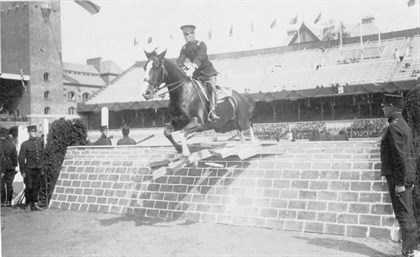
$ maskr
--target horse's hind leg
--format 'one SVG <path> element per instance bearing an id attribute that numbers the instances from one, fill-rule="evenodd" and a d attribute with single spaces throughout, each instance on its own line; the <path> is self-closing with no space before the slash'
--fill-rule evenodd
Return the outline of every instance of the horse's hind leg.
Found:
<path id="1" fill-rule="evenodd" d="M 169 139 L 169 140 L 173 145 L 178 152 L 181 153 L 183 149 L 182 149 L 181 145 L 177 144 L 173 138 L 172 133 L 174 129 L 172 125 L 170 124 L 164 129 L 164 133 L 165 137 Z"/>
<path id="2" fill-rule="evenodd" d="M 250 135 L 250 139 L 251 143 L 256 143 L 256 140 L 253 129 L 252 125 L 251 123 L 249 130 Z"/>

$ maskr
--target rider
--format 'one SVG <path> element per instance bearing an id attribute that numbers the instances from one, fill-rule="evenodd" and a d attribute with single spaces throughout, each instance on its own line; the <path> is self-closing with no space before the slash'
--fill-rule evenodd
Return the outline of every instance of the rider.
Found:
<path id="1" fill-rule="evenodd" d="M 185 60 L 188 58 L 192 62 L 192 67 L 185 73 L 189 77 L 199 78 L 202 81 L 210 86 L 210 106 L 209 119 L 214 121 L 220 118 L 215 114 L 216 98 L 215 91 L 217 72 L 213 65 L 209 60 L 207 53 L 207 46 L 203 41 L 199 41 L 195 39 L 195 25 L 184 25 L 179 28 L 182 30 L 186 43 L 182 48 L 179 56 L 176 63 L 180 66 L 184 65 Z"/>

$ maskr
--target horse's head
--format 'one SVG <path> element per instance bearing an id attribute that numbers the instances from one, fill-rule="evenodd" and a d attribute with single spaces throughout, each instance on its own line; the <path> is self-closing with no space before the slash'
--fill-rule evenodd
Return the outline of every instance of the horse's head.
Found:
<path id="1" fill-rule="evenodd" d="M 143 97 L 147 100 L 153 98 L 157 91 L 159 91 L 161 85 L 164 81 L 167 75 L 166 70 L 164 66 L 164 57 L 166 53 L 166 50 L 159 54 L 155 50 L 150 53 L 145 51 L 146 57 L 147 55 L 148 60 L 144 67 L 145 72 L 144 77 L 143 84 L 143 88 L 147 88 L 143 94 Z"/>

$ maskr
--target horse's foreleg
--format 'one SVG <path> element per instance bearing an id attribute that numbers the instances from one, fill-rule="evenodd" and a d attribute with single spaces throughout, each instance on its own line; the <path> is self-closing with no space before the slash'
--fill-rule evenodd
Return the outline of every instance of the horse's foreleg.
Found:
<path id="1" fill-rule="evenodd" d="M 182 139 L 181 138 L 182 154 L 184 156 L 188 156 L 191 154 L 187 145 L 187 139 L 188 135 L 194 132 L 201 130 L 203 127 L 203 125 L 199 122 L 197 118 L 193 118 L 181 131 Z"/>
<path id="2" fill-rule="evenodd" d="M 181 153 L 183 149 L 182 148 L 178 143 L 177 144 L 173 138 L 172 133 L 174 129 L 172 125 L 170 124 L 164 129 L 164 133 L 165 137 L 169 139 L 169 140 L 178 152 Z"/>
<path id="3" fill-rule="evenodd" d="M 238 131 L 238 133 L 240 140 L 241 144 L 244 144 L 246 140 L 245 139 L 244 131 Z"/>

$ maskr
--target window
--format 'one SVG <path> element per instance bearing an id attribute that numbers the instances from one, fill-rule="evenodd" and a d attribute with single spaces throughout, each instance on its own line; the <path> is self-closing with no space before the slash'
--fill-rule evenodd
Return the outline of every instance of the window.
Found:
<path id="1" fill-rule="evenodd" d="M 68 101 L 76 101 L 76 95 L 72 90 L 70 93 L 69 91 L 68 97 Z"/>
<path id="2" fill-rule="evenodd" d="M 68 114 L 71 115 L 75 115 L 76 111 L 76 108 L 74 107 L 70 107 L 68 110 Z"/>
<path id="3" fill-rule="evenodd" d="M 46 72 L 43 74 L 44 80 L 45 81 L 50 81 L 49 74 L 50 73 Z"/>
<path id="4" fill-rule="evenodd" d="M 47 115 L 51 114 L 51 108 L 49 107 L 45 107 L 44 110 L 44 114 Z"/>
<path id="5" fill-rule="evenodd" d="M 50 92 L 49 91 L 45 91 L 44 94 L 44 98 L 45 100 L 49 100 L 50 98 Z"/>
<path id="6" fill-rule="evenodd" d="M 89 93 L 83 93 L 83 101 L 87 101 L 89 97 Z"/>

